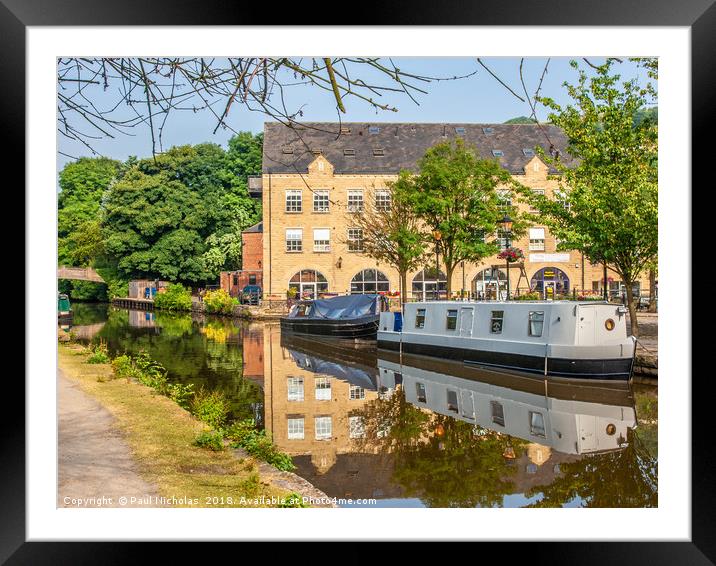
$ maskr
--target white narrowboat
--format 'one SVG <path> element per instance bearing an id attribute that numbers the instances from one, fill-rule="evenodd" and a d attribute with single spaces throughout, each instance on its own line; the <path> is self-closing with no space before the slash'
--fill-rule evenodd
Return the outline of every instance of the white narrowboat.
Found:
<path id="1" fill-rule="evenodd" d="M 454 362 L 435 364 L 427 370 L 378 358 L 379 385 L 388 389 L 401 386 L 408 402 L 415 406 L 488 429 L 546 446 L 565 454 L 585 454 L 619 450 L 628 445 L 629 430 L 637 428 L 637 420 L 630 389 L 591 388 L 573 384 L 554 387 L 547 382 L 528 378 L 514 378 L 494 372 L 491 377 L 478 368 L 456 368 Z"/>
<path id="2" fill-rule="evenodd" d="M 391 350 L 403 353 L 434 357 L 482 366 L 527 372 L 556 378 L 606 380 L 630 380 L 635 350 L 635 338 L 626 335 L 626 307 L 606 303 L 559 301 L 464 302 L 437 301 L 406 303 L 403 312 L 381 312 L 377 337 L 379 350 Z"/>

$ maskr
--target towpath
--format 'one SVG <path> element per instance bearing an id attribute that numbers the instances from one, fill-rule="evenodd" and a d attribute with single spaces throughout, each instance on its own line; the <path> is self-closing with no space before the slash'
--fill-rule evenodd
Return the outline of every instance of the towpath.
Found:
<path id="1" fill-rule="evenodd" d="M 58 393 L 58 507 L 142 507 L 141 499 L 157 495 L 156 488 L 140 477 L 128 446 L 115 425 L 115 419 L 102 405 L 82 391 L 58 369 L 57 377 Z M 127 498 L 127 503 L 123 505 L 119 500 L 123 497 Z M 131 504 L 132 497 L 136 497 L 137 503 Z"/>

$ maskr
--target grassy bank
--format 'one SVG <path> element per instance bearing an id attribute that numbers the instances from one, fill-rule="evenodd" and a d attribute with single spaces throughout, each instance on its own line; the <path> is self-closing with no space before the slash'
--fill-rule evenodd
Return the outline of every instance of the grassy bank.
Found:
<path id="1" fill-rule="evenodd" d="M 276 486 L 260 472 L 258 462 L 251 457 L 239 458 L 230 450 L 213 450 L 196 445 L 196 438 L 207 431 L 207 426 L 170 398 L 159 394 L 148 386 L 125 379 L 117 379 L 110 363 L 87 363 L 97 359 L 92 352 L 77 344 L 59 344 L 59 365 L 65 376 L 98 401 L 112 413 L 132 452 L 143 478 L 156 485 L 160 496 L 197 499 L 201 507 L 255 507 L 254 501 L 287 498 L 296 494 Z"/>

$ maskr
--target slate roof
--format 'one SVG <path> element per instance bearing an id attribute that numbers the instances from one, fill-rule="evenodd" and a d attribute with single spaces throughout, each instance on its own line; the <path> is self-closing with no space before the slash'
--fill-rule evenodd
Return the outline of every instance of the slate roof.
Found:
<path id="1" fill-rule="evenodd" d="M 361 122 L 341 123 L 304 123 L 291 129 L 278 122 L 266 122 L 264 126 L 263 173 L 304 173 L 319 151 L 334 167 L 336 174 L 360 174 L 383 173 L 394 174 L 403 169 L 416 171 L 418 161 L 429 147 L 441 142 L 462 138 L 483 158 L 495 158 L 493 150 L 503 151 L 503 155 L 499 159 L 502 165 L 513 174 L 523 174 L 525 165 L 534 157 L 522 151 L 540 146 L 549 154 L 548 136 L 563 160 L 570 162 L 565 150 L 568 139 L 557 126 L 542 124 L 408 123 Z M 354 155 L 347 155 L 343 150 L 353 150 Z M 382 150 L 382 155 L 376 155 L 374 150 Z M 556 172 L 552 167 L 550 173 Z"/>
<path id="2" fill-rule="evenodd" d="M 263 221 L 260 222 L 242 231 L 242 233 L 262 233 L 263 231 Z"/>

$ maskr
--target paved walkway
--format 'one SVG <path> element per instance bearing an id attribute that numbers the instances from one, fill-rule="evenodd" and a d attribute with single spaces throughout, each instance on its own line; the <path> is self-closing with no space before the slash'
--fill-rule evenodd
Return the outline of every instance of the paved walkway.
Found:
<path id="1" fill-rule="evenodd" d="M 58 370 L 57 380 L 58 384 L 58 507 L 126 507 L 159 506 L 146 500 L 157 495 L 155 488 L 139 476 L 129 448 L 114 424 L 115 418 L 94 399 L 86 394 Z M 127 503 L 123 505 L 120 501 L 121 496 L 127 498 Z"/>

